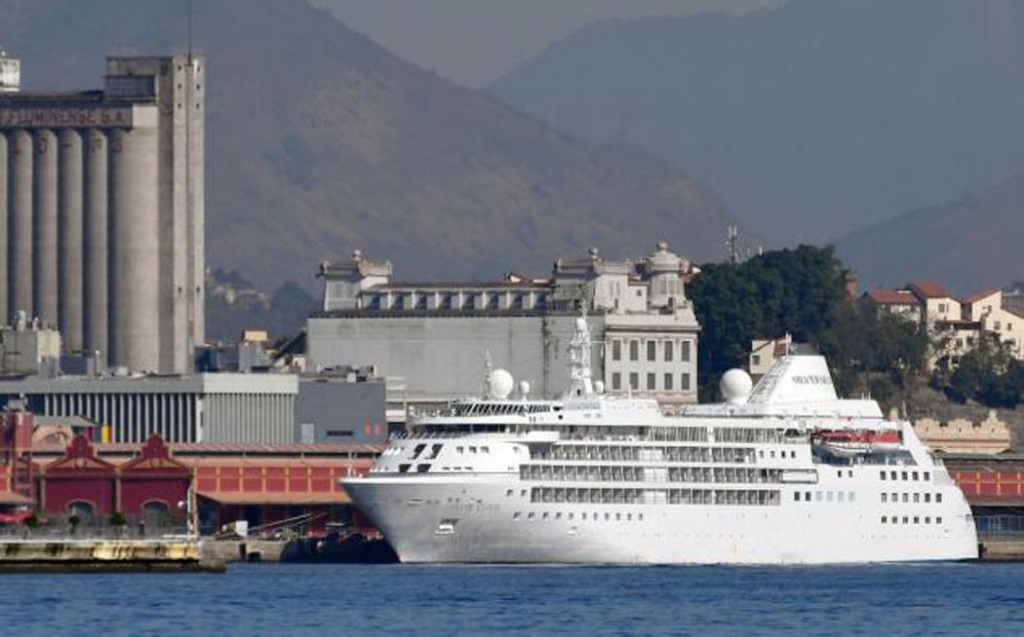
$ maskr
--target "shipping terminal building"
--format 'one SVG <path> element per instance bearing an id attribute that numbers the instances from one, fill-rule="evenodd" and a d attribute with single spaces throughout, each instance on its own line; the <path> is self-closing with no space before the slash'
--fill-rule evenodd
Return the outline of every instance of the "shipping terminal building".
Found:
<path id="1" fill-rule="evenodd" d="M 20 314 L 59 328 L 66 351 L 94 353 L 106 365 L 135 372 L 191 373 L 195 347 L 204 342 L 204 58 L 185 54 L 163 57 L 108 57 L 104 89 L 80 92 L 21 92 L 18 61 L 0 54 L 0 240 L 7 257 L 0 260 L 0 318 L 12 325 Z"/>

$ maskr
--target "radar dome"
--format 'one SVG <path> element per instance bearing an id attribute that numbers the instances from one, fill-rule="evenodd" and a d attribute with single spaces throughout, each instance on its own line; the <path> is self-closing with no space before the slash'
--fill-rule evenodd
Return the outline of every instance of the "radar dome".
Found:
<path id="1" fill-rule="evenodd" d="M 511 374 L 507 371 L 503 369 L 494 369 L 488 376 L 488 382 L 490 390 L 490 397 L 496 399 L 506 399 L 511 393 L 515 386 L 514 380 Z"/>
<path id="2" fill-rule="evenodd" d="M 722 377 L 720 381 L 720 389 L 725 401 L 731 404 L 740 404 L 744 403 L 751 392 L 753 387 L 753 383 L 751 377 L 744 371 L 740 369 L 730 369 Z"/>

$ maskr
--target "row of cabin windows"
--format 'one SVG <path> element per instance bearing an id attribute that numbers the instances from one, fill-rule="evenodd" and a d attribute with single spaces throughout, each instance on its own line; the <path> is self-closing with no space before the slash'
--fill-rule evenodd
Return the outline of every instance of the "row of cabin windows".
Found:
<path id="1" fill-rule="evenodd" d="M 924 481 L 930 481 L 931 475 L 929 471 L 920 472 L 916 471 L 910 471 L 904 470 L 900 471 L 892 470 L 888 471 L 882 470 L 880 473 L 880 480 L 887 480 L 887 472 L 890 480 L 901 480 L 905 481 L 910 480 L 917 481 L 920 479 Z"/>
<path id="2" fill-rule="evenodd" d="M 856 492 L 852 491 L 842 492 L 844 491 L 808 491 L 802 492 L 798 491 L 794 491 L 794 501 L 814 502 L 854 502 L 856 499 Z"/>
<path id="3" fill-rule="evenodd" d="M 901 517 L 899 516 L 881 516 L 881 524 L 899 524 Z M 922 518 L 918 516 L 902 516 L 902 524 L 920 524 Z M 929 516 L 924 516 L 923 519 L 925 524 L 931 524 L 933 519 Z M 942 517 L 934 517 L 934 524 L 942 524 Z"/>
<path id="4" fill-rule="evenodd" d="M 593 466 L 522 465 L 520 469 L 520 477 L 524 480 L 579 481 L 610 482 L 649 482 L 662 483 L 667 482 L 702 483 L 776 483 L 780 481 L 781 470 L 771 469 L 754 469 L 731 467 L 670 467 Z"/>
<path id="5" fill-rule="evenodd" d="M 673 362 L 678 350 L 678 357 L 681 362 L 691 362 L 691 342 L 687 340 L 679 341 L 666 340 L 662 341 L 652 339 L 644 341 L 646 349 L 646 360 L 650 362 L 658 361 L 657 350 L 660 342 L 662 353 L 661 360 L 665 362 Z M 628 347 L 629 361 L 640 361 L 640 353 L 641 341 L 637 339 L 628 340 Z M 623 341 L 619 339 L 612 339 L 612 361 L 623 361 Z"/>
<path id="6" fill-rule="evenodd" d="M 645 390 L 650 391 L 675 391 L 674 380 L 675 374 L 668 372 L 663 374 L 661 387 L 657 386 L 657 374 L 649 371 L 646 375 L 646 383 Z M 688 392 L 691 388 L 691 373 L 681 373 L 680 377 L 679 390 Z M 638 372 L 630 372 L 628 377 L 629 379 L 629 388 L 636 391 L 640 391 L 640 376 Z M 623 390 L 621 372 L 612 372 L 612 390 Z"/>
<path id="7" fill-rule="evenodd" d="M 558 445 L 547 451 L 538 451 L 536 458 L 546 460 L 640 461 L 655 462 L 679 462 L 708 463 L 715 462 L 745 464 L 754 464 L 754 450 L 749 448 L 735 447 L 650 447 L 604 445 Z"/>
<path id="8" fill-rule="evenodd" d="M 732 489 L 669 489 L 615 488 L 555 488 L 544 487 L 532 489 L 530 495 L 531 503 L 572 503 L 658 505 L 741 505 L 776 506 L 780 504 L 780 491 L 764 489 L 758 490 Z"/>
<path id="9" fill-rule="evenodd" d="M 644 519 L 644 513 L 636 513 L 635 515 L 631 512 L 624 513 L 618 512 L 613 513 L 607 512 L 602 515 L 597 512 L 593 512 L 588 519 L 588 512 L 583 512 L 579 514 L 580 521 L 589 521 L 597 522 L 602 520 L 605 521 L 635 521 L 642 522 Z M 564 520 L 572 521 L 576 520 L 576 514 L 572 512 L 565 513 L 563 519 L 563 512 L 540 512 L 542 513 L 530 512 L 525 513 L 518 511 L 513 513 L 512 519 L 517 521 L 525 519 L 528 520 L 533 520 L 537 519 L 545 521 L 550 520 Z"/>
<path id="10" fill-rule="evenodd" d="M 479 449 L 479 453 L 489 453 L 489 446 L 480 446 Z M 468 446 L 469 453 L 474 454 L 478 452 L 478 447 L 474 446 Z M 464 446 L 456 446 L 456 452 L 461 454 L 466 452 Z"/>
<path id="11" fill-rule="evenodd" d="M 932 493 L 895 493 L 886 493 L 884 492 L 880 494 L 881 503 L 892 502 L 915 503 L 919 503 L 923 500 L 924 503 L 932 503 Z M 934 493 L 934 503 L 942 503 L 942 493 Z"/>

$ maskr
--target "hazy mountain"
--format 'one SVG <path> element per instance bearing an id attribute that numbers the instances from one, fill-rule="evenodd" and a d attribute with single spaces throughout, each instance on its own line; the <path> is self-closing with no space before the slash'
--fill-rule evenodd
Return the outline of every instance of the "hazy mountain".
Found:
<path id="1" fill-rule="evenodd" d="M 932 279 L 942 283 L 954 293 L 963 295 L 1024 280 L 1024 262 L 1021 258 L 1021 250 L 1024 245 L 1024 174 L 1018 174 L 981 196 L 970 196 L 953 203 L 908 212 L 845 237 L 837 243 L 837 253 L 844 263 L 859 273 L 863 289 L 882 286 L 899 286 L 916 279 Z"/>
<path id="2" fill-rule="evenodd" d="M 399 278 L 495 277 L 507 269 L 547 272 L 554 257 L 583 253 L 591 245 L 601 246 L 606 254 L 630 255 L 648 252 L 660 237 L 695 260 L 721 256 L 726 220 L 719 200 L 673 165 L 635 146 L 598 147 L 559 133 L 536 118 L 516 112 L 484 94 L 459 87 L 402 60 L 301 0 L 205 0 L 195 3 L 195 43 L 208 57 L 207 184 L 208 264 L 238 270 L 263 289 L 274 289 L 289 278 L 315 290 L 314 275 L 321 258 L 345 255 L 358 246 L 368 257 L 393 259 Z M 24 85 L 32 88 L 99 87 L 105 53 L 167 53 L 186 42 L 185 2 L 158 0 L 0 0 L 0 43 L 23 60 Z"/>
<path id="3" fill-rule="evenodd" d="M 1001 0 L 796 0 L 780 8 L 745 14 L 601 22 L 582 29 L 488 87 L 493 94 L 568 131 L 593 140 L 630 140 L 686 166 L 715 187 L 748 226 L 781 243 L 832 238 L 908 209 L 990 188 L 1024 166 L 1024 53 L 1024 2 Z"/>

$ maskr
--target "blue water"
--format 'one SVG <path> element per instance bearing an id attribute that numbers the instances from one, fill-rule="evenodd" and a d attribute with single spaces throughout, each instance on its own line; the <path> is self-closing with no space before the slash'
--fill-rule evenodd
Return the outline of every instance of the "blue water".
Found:
<path id="1" fill-rule="evenodd" d="M 656 635 L 892 635 L 905 634 L 938 635 L 1021 634 L 1024 630 L 1024 564 L 958 564 L 879 566 L 749 568 L 727 567 L 581 567 L 286 565 L 235 565 L 224 575 L 0 575 L 0 635 L 367 635 L 387 633 L 405 635 L 561 634 Z"/>

